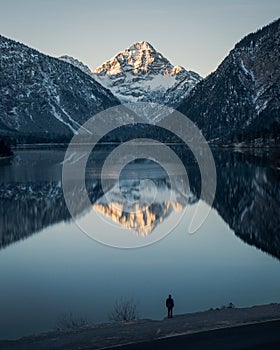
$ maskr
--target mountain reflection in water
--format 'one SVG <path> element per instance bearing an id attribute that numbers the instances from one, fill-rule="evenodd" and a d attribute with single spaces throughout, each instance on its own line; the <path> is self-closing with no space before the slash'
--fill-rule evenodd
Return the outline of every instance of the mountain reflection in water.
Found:
<path id="1" fill-rule="evenodd" d="M 170 215 L 174 212 L 181 212 L 188 204 L 193 202 L 194 196 L 190 194 L 186 183 L 183 176 L 178 176 L 173 178 L 173 188 L 171 185 L 168 177 L 153 178 L 152 181 L 147 181 L 120 179 L 120 183 L 116 183 L 106 194 L 101 197 L 94 203 L 93 208 L 104 215 L 109 218 L 114 222 L 134 232 L 143 236 L 151 234 L 155 227 L 166 219 Z M 131 164 L 132 169 L 135 171 L 135 164 Z M 139 169 L 138 175 L 143 170 Z"/>
<path id="2" fill-rule="evenodd" d="M 234 152 L 222 151 L 215 151 L 214 155 L 217 171 L 217 188 L 215 200 L 213 206 L 220 216 L 243 241 L 260 249 L 279 259 L 280 253 L 279 206 L 280 208 L 279 169 L 273 167 L 275 155 L 259 154 L 251 155 Z M 133 231 L 137 234 L 146 235 L 153 234 L 153 230 L 175 211 L 180 211 L 198 201 L 200 192 L 200 178 L 196 165 L 183 157 L 184 163 L 187 169 L 190 185 L 189 192 L 183 177 L 178 175 L 174 181 L 175 185 L 170 194 L 170 180 L 163 170 L 152 162 L 132 163 L 127 169 L 120 181 L 121 200 L 117 195 L 116 183 L 106 189 L 102 189 L 100 178 L 96 177 L 87 180 L 87 188 L 92 207 L 88 208 L 86 202 L 80 201 L 76 203 L 77 216 L 81 218 L 90 211 L 94 209 L 114 222 Z M 30 151 L 21 151 L 19 156 L 12 160 L 10 164 L 0 164 L 1 179 L 0 194 L 0 245 L 2 249 L 17 241 L 28 237 L 51 225 L 64 221 L 69 221 L 71 218 L 64 200 L 61 182 L 61 159 L 55 156 L 52 165 L 50 160 L 55 151 L 49 153 L 47 163 L 48 173 L 41 177 L 42 159 L 36 163 L 36 157 L 32 159 L 32 166 L 30 166 Z M 149 197 L 154 189 L 157 194 L 152 204 Z M 152 180 L 153 184 L 145 182 L 146 186 L 143 192 L 143 180 Z M 22 170 L 26 168 L 34 176 L 27 175 Z M 22 178 L 18 175 L 19 165 L 21 170 Z M 144 175 L 141 179 L 141 168 Z M 94 164 L 91 169 L 97 169 Z M 64 158 L 61 152 L 60 158 Z"/>

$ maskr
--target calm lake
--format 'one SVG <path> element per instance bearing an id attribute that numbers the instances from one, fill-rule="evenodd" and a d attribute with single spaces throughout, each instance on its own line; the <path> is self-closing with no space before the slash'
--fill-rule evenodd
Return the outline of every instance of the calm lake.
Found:
<path id="1" fill-rule="evenodd" d="M 245 153 L 225 151 L 213 151 L 217 174 L 217 190 L 212 208 L 199 199 L 201 181 L 195 160 L 187 156 L 182 157 L 189 176 L 190 191 L 186 191 L 184 180 L 180 175 L 175 176 L 171 194 L 170 180 L 163 168 L 154 162 L 141 159 L 128 164 L 122 171 L 118 188 L 114 172 L 107 174 L 109 180 L 102 188 L 100 177 L 103 162 L 112 149 L 100 146 L 89 162 L 86 171 L 86 185 L 91 203 L 90 207 L 78 199 L 76 205 L 76 221 L 72 220 L 64 200 L 61 178 L 65 149 L 38 149 L 18 150 L 12 159 L 0 160 L 0 320 L 0 339 L 10 339 L 56 328 L 60 318 L 69 313 L 92 323 L 108 322 L 108 315 L 112 310 L 117 299 L 133 299 L 136 303 L 140 318 L 161 319 L 166 316 L 165 299 L 170 292 L 175 300 L 174 314 L 198 311 L 227 305 L 231 302 L 238 307 L 275 302 L 280 302 L 280 186 L 280 173 L 274 152 Z M 157 198 L 141 220 L 149 222 L 148 226 L 138 228 L 140 217 L 122 214 L 125 205 L 135 206 L 142 193 L 143 197 L 139 204 L 144 206 L 151 199 Z M 137 245 L 148 245 L 140 248 L 122 249 L 100 243 L 103 239 L 122 240 L 125 235 L 134 238 Z M 198 231 L 193 234 L 188 233 L 190 221 L 198 206 L 201 211 L 211 209 L 209 215 Z M 166 227 L 170 232 L 163 239 L 156 241 Z M 88 229 L 88 235 L 81 230 L 79 224 Z M 80 158 L 78 153 L 70 161 Z"/>

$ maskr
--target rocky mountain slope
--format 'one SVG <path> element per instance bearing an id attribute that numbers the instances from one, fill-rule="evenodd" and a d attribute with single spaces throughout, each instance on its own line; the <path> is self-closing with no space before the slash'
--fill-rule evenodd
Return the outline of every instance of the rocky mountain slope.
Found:
<path id="1" fill-rule="evenodd" d="M 208 140 L 218 138 L 222 139 L 227 142 L 247 140 L 261 138 L 279 138 L 280 129 L 280 19 L 254 33 L 250 34 L 239 42 L 220 65 L 217 70 L 197 85 L 177 109 L 185 114 L 196 123 Z"/>
<path id="2" fill-rule="evenodd" d="M 23 138 L 27 141 L 38 140 L 44 140 L 48 141 L 71 137 L 79 127 L 83 123 L 93 115 L 109 107 L 119 104 L 118 100 L 109 91 L 104 88 L 91 77 L 72 65 L 55 58 L 46 55 L 15 41 L 0 36 L 0 133 L 18 138 Z"/>
<path id="3" fill-rule="evenodd" d="M 183 99 L 202 78 L 195 72 L 185 70 L 183 67 L 179 66 L 174 67 L 163 55 L 155 50 L 148 42 L 143 41 L 134 44 L 104 63 L 93 71 L 93 75 L 96 80 L 104 86 L 111 90 L 114 95 L 122 102 L 154 102 L 172 107 L 178 106 Z"/>
<path id="4" fill-rule="evenodd" d="M 68 55 L 62 55 L 64 56 L 60 56 L 59 59 L 65 62 L 69 63 L 83 71 L 85 73 L 91 76 L 92 78 L 92 73 L 89 67 L 77 59 L 72 57 Z"/>

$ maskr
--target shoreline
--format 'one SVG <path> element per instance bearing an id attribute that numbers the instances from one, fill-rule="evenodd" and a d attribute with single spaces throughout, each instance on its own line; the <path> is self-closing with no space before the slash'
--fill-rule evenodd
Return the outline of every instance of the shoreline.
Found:
<path id="1" fill-rule="evenodd" d="M 280 320 L 280 303 L 271 303 L 271 304 L 240 308 L 211 309 L 206 311 L 177 315 L 170 319 L 166 318 L 160 321 L 151 320 L 147 319 L 128 322 L 102 324 L 98 324 L 70 330 L 60 330 L 28 336 L 15 340 L 0 340 L 0 349 L 6 350 L 13 349 L 21 350 L 26 349 L 30 350 L 57 349 L 66 349 L 70 350 L 79 349 L 103 349 L 137 343 L 146 342 L 202 332 L 255 324 L 272 321 Z"/>
<path id="2" fill-rule="evenodd" d="M 279 350 L 280 346 L 280 333 L 279 335 L 280 319 L 267 321 L 221 328 L 199 332 L 179 335 L 172 337 L 160 338 L 155 340 L 116 346 L 109 348 L 104 348 L 104 350 L 152 350 L 156 349 L 167 350 L 185 350 L 186 348 L 190 350 L 244 350 Z"/>

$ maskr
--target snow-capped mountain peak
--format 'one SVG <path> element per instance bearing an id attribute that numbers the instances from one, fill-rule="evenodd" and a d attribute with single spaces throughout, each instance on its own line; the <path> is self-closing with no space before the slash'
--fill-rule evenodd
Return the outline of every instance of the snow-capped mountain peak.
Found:
<path id="1" fill-rule="evenodd" d="M 113 94 L 123 102 L 154 102 L 174 107 L 178 105 L 184 97 L 186 97 L 190 91 L 202 78 L 194 72 L 188 71 L 181 66 L 173 66 L 168 59 L 159 52 L 147 41 L 141 41 L 133 44 L 126 49 L 116 54 L 115 56 L 98 67 L 93 72 L 93 77 L 104 86 L 111 90 Z"/>
<path id="2" fill-rule="evenodd" d="M 103 75 L 109 75 L 109 76 L 121 74 L 122 73 L 131 72 L 136 75 L 141 73 L 145 75 L 152 71 L 156 71 L 162 74 L 166 74 L 166 70 L 172 70 L 173 67 L 168 60 L 155 50 L 152 45 L 145 41 L 141 41 L 133 44 L 128 48 L 120 52 L 115 56 L 111 59 L 107 61 L 93 71 L 94 74 Z"/>
<path id="3" fill-rule="evenodd" d="M 146 50 L 155 51 L 154 47 L 148 42 L 146 41 L 142 41 L 140 42 L 136 42 L 129 47 L 130 50 Z"/>

